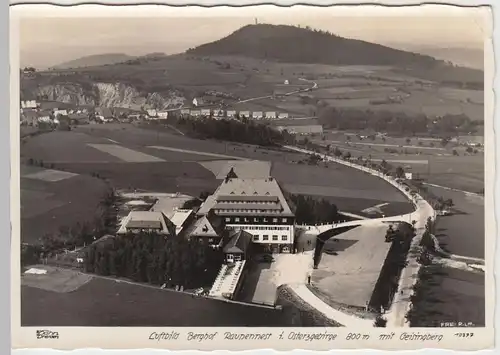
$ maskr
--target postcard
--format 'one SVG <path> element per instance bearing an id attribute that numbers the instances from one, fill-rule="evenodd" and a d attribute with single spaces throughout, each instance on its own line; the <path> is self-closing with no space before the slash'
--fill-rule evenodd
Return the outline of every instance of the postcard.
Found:
<path id="1" fill-rule="evenodd" d="M 296 349 L 485 349 L 494 345 L 494 291 L 493 258 L 496 232 L 493 195 L 495 172 L 492 19 L 489 7 L 457 7 L 452 5 L 315 7 L 309 6 L 196 7 L 79 5 L 66 7 L 46 5 L 11 5 L 11 95 L 12 339 L 14 348 L 191 349 L 207 350 Z"/>

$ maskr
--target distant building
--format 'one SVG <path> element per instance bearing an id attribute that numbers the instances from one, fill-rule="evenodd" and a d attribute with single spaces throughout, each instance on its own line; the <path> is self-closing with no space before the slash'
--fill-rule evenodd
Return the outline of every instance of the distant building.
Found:
<path id="1" fill-rule="evenodd" d="M 21 108 L 26 109 L 34 109 L 38 107 L 37 101 L 35 100 L 25 100 L 21 101 Z"/>
<path id="2" fill-rule="evenodd" d="M 201 116 L 201 111 L 199 110 L 191 110 L 190 115 L 194 117 L 197 117 Z"/>
<path id="3" fill-rule="evenodd" d="M 213 116 L 216 117 L 223 117 L 224 115 L 224 110 L 218 109 L 214 109 L 213 112 Z"/>
<path id="4" fill-rule="evenodd" d="M 252 117 L 254 119 L 262 119 L 263 117 L 263 112 L 261 111 L 255 111 L 257 112 L 253 112 Z"/>
<path id="5" fill-rule="evenodd" d="M 53 114 L 56 119 L 59 115 L 66 116 L 68 115 L 68 111 L 65 109 L 54 109 Z"/>
<path id="6" fill-rule="evenodd" d="M 212 212 L 223 218 L 227 229 L 242 230 L 252 235 L 252 241 L 262 245 L 264 249 L 276 253 L 282 252 L 287 253 L 293 252 L 293 248 L 295 233 L 295 216 L 278 183 L 274 178 L 262 179 L 243 179 L 227 177 L 213 194 L 207 198 L 198 211 L 198 215 L 205 215 Z"/>
<path id="7" fill-rule="evenodd" d="M 412 180 L 413 176 L 414 175 L 410 172 L 406 172 L 404 173 L 405 179 L 410 180 Z"/>
<path id="8" fill-rule="evenodd" d="M 181 115 L 189 115 L 190 113 L 190 109 L 181 109 Z"/>
<path id="9" fill-rule="evenodd" d="M 284 85 L 289 85 L 289 80 L 285 80 L 284 83 Z"/>
<path id="10" fill-rule="evenodd" d="M 21 115 L 20 120 L 21 118 L 21 124 L 23 124 L 29 126 L 37 126 L 38 122 L 38 117 L 39 117 L 38 113 L 34 110 L 28 109 L 23 109 Z"/>
<path id="11" fill-rule="evenodd" d="M 115 119 L 114 118 L 113 113 L 111 109 L 106 107 L 97 107 L 95 110 L 96 116 L 100 116 L 100 118 L 106 121 Z"/>
<path id="12" fill-rule="evenodd" d="M 289 114 L 287 113 L 279 113 L 278 116 L 279 119 L 287 119 L 289 118 Z"/>
<path id="13" fill-rule="evenodd" d="M 196 107 L 201 106 L 205 104 L 203 99 L 201 98 L 194 98 L 192 102 L 193 106 Z"/>
<path id="14" fill-rule="evenodd" d="M 208 117 L 211 116 L 211 110 L 209 109 L 201 109 L 201 115 L 204 116 Z"/>
<path id="15" fill-rule="evenodd" d="M 168 116 L 169 112 L 167 111 L 158 111 L 157 114 L 158 119 L 168 119 Z"/>
<path id="16" fill-rule="evenodd" d="M 250 118 L 250 111 L 240 111 L 239 113 L 239 117 L 242 118 Z"/>
<path id="17" fill-rule="evenodd" d="M 228 110 L 226 113 L 227 117 L 230 118 L 235 118 L 237 113 L 235 110 Z"/>
<path id="18" fill-rule="evenodd" d="M 277 115 L 276 112 L 270 111 L 272 112 L 265 112 L 265 118 L 270 119 L 276 119 Z"/>
<path id="19" fill-rule="evenodd" d="M 146 111 L 148 116 L 151 118 L 156 118 L 158 116 L 157 111 L 156 109 L 147 109 Z"/>
<path id="20" fill-rule="evenodd" d="M 72 113 L 68 115 L 68 119 L 69 118 L 71 124 L 88 124 L 90 121 L 89 116 L 88 114 L 80 113 Z"/>

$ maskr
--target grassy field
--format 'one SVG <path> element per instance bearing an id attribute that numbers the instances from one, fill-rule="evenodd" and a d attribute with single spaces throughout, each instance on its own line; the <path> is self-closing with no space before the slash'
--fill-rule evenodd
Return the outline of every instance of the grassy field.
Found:
<path id="1" fill-rule="evenodd" d="M 338 235 L 324 243 L 323 250 L 331 249 L 337 251 L 339 255 L 329 255 L 323 251 L 318 267 L 312 274 L 312 284 L 320 291 L 330 297 L 332 301 L 342 304 L 362 308 L 370 301 L 383 264 L 391 245 L 384 242 L 384 237 L 387 230 L 387 225 L 382 224 L 375 227 L 359 227 Z"/>
<path id="2" fill-rule="evenodd" d="M 483 198 L 476 196 L 469 196 L 460 192 L 426 186 L 432 193 L 445 199 L 452 199 L 454 203 L 454 214 L 450 216 L 438 217 L 436 235 L 445 248 L 454 254 L 481 258 L 485 258 L 485 207 Z"/>
<path id="3" fill-rule="evenodd" d="M 193 326 L 231 326 L 235 327 L 244 326 L 286 326 L 287 322 L 282 311 L 252 307 L 204 298 L 169 290 L 162 290 L 156 287 L 134 284 L 126 282 L 97 277 L 93 279 L 72 292 L 61 293 L 45 290 L 38 287 L 21 286 L 21 325 L 26 326 L 174 326 L 180 327 Z"/>
<path id="4" fill-rule="evenodd" d="M 71 226 L 77 223 L 89 222 L 93 220 L 98 206 L 106 190 L 106 185 L 102 180 L 86 175 L 79 175 L 57 181 L 46 181 L 38 179 L 26 178 L 21 175 L 21 238 L 23 242 L 35 243 L 45 234 L 57 233 L 61 226 Z"/>
<path id="5" fill-rule="evenodd" d="M 439 327 L 442 322 L 460 322 L 465 323 L 472 322 L 474 326 L 481 327 L 485 325 L 485 284 L 484 275 L 477 274 L 454 269 L 443 269 L 436 266 L 431 266 L 433 275 L 430 280 L 426 280 L 425 290 L 423 290 L 423 300 L 414 306 L 419 310 L 419 321 L 411 324 L 415 327 Z"/>
<path id="6" fill-rule="evenodd" d="M 313 166 L 296 164 L 305 156 L 300 154 L 269 149 L 242 144 L 233 144 L 208 140 L 198 140 L 167 132 L 156 132 L 150 129 L 142 129 L 129 125 L 112 124 L 81 127 L 74 132 L 55 132 L 32 138 L 24 145 L 22 151 L 25 156 L 34 155 L 48 164 L 52 164 L 58 169 L 80 174 L 95 174 L 108 179 L 118 188 L 174 192 L 196 195 L 204 191 L 213 191 L 218 184 L 216 178 L 221 178 L 220 166 L 220 158 L 211 155 L 233 156 L 238 159 L 260 160 L 271 164 L 271 175 L 276 177 L 290 192 L 325 197 L 329 197 L 342 211 L 357 212 L 381 203 L 389 203 L 385 213 L 397 213 L 402 209 L 407 210 L 409 206 L 403 196 L 397 191 L 382 181 L 361 172 L 335 164 Z M 113 153 L 120 147 L 133 150 L 135 158 L 141 153 L 164 160 L 153 162 L 127 162 L 128 157 L 105 153 L 106 149 L 99 150 L 91 147 L 92 143 L 107 147 L 113 147 Z M 251 169 L 253 175 L 268 173 L 268 165 L 250 167 L 257 163 L 249 162 L 250 166 L 242 170 L 245 176 L 245 171 Z M 53 143 L 56 137 L 65 144 L 65 149 Z M 93 162 L 86 156 L 87 148 L 95 155 Z M 234 160 L 234 164 L 246 164 L 240 160 Z M 58 134 L 51 140 L 52 133 Z M 183 149 L 190 152 L 178 152 Z M 128 152 L 124 149 L 120 154 Z"/>
<path id="7" fill-rule="evenodd" d="M 481 147 L 476 154 L 468 154 L 465 147 L 450 141 L 446 147 L 441 146 L 440 140 L 435 140 L 412 137 L 385 137 L 385 141 L 378 136 L 375 140 L 367 139 L 361 140 L 351 133 L 337 132 L 326 132 L 324 141 L 320 136 L 314 137 L 310 140 L 318 144 L 325 145 L 330 144 L 332 148 L 337 147 L 344 152 L 349 151 L 354 158 L 361 157 L 377 162 L 385 160 L 394 167 L 401 166 L 407 171 L 412 172 L 432 183 L 453 188 L 474 192 L 479 192 L 484 186 L 484 154 Z M 453 156 L 453 150 L 456 150 L 459 156 Z"/>

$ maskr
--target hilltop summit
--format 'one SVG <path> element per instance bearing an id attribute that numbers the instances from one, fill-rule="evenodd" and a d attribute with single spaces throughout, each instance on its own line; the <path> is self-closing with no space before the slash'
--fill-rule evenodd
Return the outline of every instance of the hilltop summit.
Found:
<path id="1" fill-rule="evenodd" d="M 203 55 L 237 55 L 283 62 L 308 63 L 343 65 L 386 65 L 405 66 L 418 65 L 431 66 L 441 61 L 429 56 L 408 52 L 360 40 L 349 39 L 324 31 L 285 25 L 256 24 L 244 26 L 225 38 L 188 50 L 188 54 Z"/>

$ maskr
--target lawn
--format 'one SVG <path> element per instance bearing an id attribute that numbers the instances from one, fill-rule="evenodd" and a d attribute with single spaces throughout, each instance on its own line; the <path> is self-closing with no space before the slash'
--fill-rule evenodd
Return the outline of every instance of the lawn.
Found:
<path id="1" fill-rule="evenodd" d="M 109 279 L 96 277 L 73 292 L 65 293 L 58 293 L 41 289 L 36 287 L 21 286 L 21 326 L 135 326 L 139 327 L 152 326 L 204 327 L 209 326 L 245 327 L 252 326 L 287 326 L 287 321 L 284 313 L 276 310 L 252 307 L 199 297 L 188 294 L 141 285 L 127 283 Z"/>

